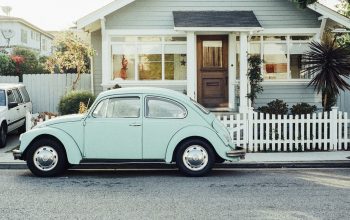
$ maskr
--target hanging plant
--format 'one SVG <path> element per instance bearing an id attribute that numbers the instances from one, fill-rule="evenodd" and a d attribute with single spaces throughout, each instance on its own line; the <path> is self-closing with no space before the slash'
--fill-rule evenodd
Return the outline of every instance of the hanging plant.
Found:
<path id="1" fill-rule="evenodd" d="M 259 55 L 253 55 L 248 58 L 248 63 L 249 67 L 248 74 L 247 74 L 249 79 L 250 85 L 250 93 L 247 94 L 247 96 L 251 101 L 253 106 L 255 105 L 255 101 L 257 97 L 257 95 L 263 92 L 263 88 L 260 83 L 264 80 L 263 79 L 261 72 L 261 67 L 262 61 Z"/>

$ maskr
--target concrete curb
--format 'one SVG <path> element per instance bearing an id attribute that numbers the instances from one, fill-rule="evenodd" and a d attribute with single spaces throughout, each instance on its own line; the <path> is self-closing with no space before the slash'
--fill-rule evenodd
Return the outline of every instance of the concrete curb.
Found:
<path id="1" fill-rule="evenodd" d="M 252 169 L 275 168 L 350 168 L 350 161 L 346 160 L 342 161 L 308 161 L 286 162 L 246 162 L 230 163 L 216 164 L 213 168 L 232 169 L 236 168 L 243 169 Z M 147 163 L 143 164 L 137 163 L 133 163 L 131 164 L 84 164 L 71 167 L 70 169 L 172 169 L 177 168 L 175 164 L 169 164 Z M 0 169 L 28 169 L 26 163 L 0 163 Z"/>

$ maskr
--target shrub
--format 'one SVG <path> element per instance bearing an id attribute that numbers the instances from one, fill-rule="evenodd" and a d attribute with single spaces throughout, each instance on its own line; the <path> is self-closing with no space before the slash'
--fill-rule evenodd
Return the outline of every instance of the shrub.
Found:
<path id="1" fill-rule="evenodd" d="M 13 62 L 9 56 L 4 54 L 0 53 L 0 75 L 15 75 L 16 71 L 15 70 L 15 66 Z"/>
<path id="2" fill-rule="evenodd" d="M 272 114 L 287 114 L 288 112 L 288 106 L 284 101 L 277 99 L 273 101 L 272 101 L 267 104 L 267 106 L 263 106 L 258 108 L 258 111 L 263 113 Z"/>
<path id="3" fill-rule="evenodd" d="M 87 105 L 91 106 L 95 99 L 95 97 L 91 92 L 85 91 L 71 91 L 61 98 L 58 108 L 59 111 L 61 115 L 72 114 L 78 113 L 79 112 L 80 102 L 83 102 L 87 107 Z"/>
<path id="4" fill-rule="evenodd" d="M 19 56 L 23 58 L 23 62 L 18 65 L 18 71 L 20 75 L 25 74 L 35 74 L 38 68 L 38 61 L 37 54 L 31 50 L 29 49 L 23 48 L 17 47 L 19 48 L 14 48 L 11 55 L 14 57 Z"/>
<path id="5" fill-rule="evenodd" d="M 307 103 L 299 103 L 297 104 L 292 106 L 291 111 L 292 114 L 295 115 L 311 114 L 315 112 L 317 109 L 318 108 L 314 105 L 311 105 Z"/>

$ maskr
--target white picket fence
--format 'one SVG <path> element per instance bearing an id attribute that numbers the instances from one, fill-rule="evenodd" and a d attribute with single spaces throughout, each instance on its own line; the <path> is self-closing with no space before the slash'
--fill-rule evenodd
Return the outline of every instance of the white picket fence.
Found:
<path id="1" fill-rule="evenodd" d="M 269 151 L 273 152 L 286 151 L 325 151 L 350 150 L 350 120 L 347 113 L 341 112 L 336 108 L 333 108 L 331 112 L 309 114 L 300 116 L 286 115 L 273 115 L 254 112 L 251 108 L 248 113 L 235 114 L 229 115 L 219 115 L 218 118 L 227 126 L 236 145 L 244 147 L 249 152 L 264 152 Z"/>
<path id="2" fill-rule="evenodd" d="M 71 90 L 72 84 L 76 77 L 76 74 L 32 74 L 34 75 L 25 74 L 23 77 L 23 83 L 26 87 L 31 98 L 33 105 L 33 113 L 44 112 L 58 112 L 57 106 L 61 97 Z M 80 79 L 77 85 L 77 90 L 91 90 L 91 74 L 82 74 Z M 6 76 L 0 76 L 0 83 L 18 83 L 18 77 Z"/>

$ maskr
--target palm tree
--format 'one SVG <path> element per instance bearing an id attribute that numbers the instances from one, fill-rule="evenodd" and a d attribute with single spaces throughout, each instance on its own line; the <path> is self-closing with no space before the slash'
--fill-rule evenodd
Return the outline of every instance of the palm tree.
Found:
<path id="1" fill-rule="evenodd" d="M 322 101 L 324 110 L 328 110 L 328 107 L 331 100 L 335 98 L 339 95 L 340 90 L 350 90 L 350 85 L 346 82 L 345 78 L 350 79 L 350 45 L 340 45 L 336 44 L 336 36 L 333 40 L 328 36 L 320 43 L 314 41 L 310 43 L 310 50 L 303 55 L 303 72 L 313 77 L 308 86 L 313 86 L 318 93 L 322 92 Z"/>

